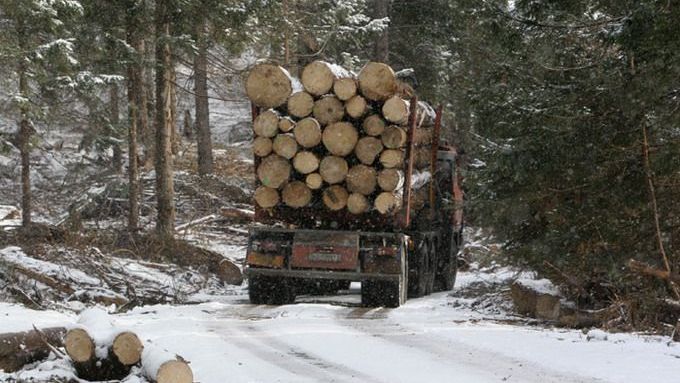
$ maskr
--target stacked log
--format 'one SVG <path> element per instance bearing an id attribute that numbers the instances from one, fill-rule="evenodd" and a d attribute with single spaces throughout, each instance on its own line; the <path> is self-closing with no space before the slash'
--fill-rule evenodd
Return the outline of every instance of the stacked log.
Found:
<path id="1" fill-rule="evenodd" d="M 337 65 L 315 60 L 301 71 L 301 87 L 281 68 L 271 64 L 260 64 L 253 69 L 248 77 L 246 91 L 258 111 L 253 126 L 255 137 L 253 144 L 258 184 L 255 194 L 255 203 L 262 209 L 273 209 L 284 206 L 295 209 L 310 207 L 336 212 L 345 210 L 354 215 L 366 214 L 374 211 L 386 215 L 398 213 L 404 204 L 405 188 L 425 189 L 429 182 L 406 182 L 409 160 L 412 164 L 414 175 L 429 173 L 435 116 L 433 109 L 423 101 L 414 104 L 402 94 L 394 70 L 384 63 L 368 62 L 357 75 Z M 409 143 L 409 132 L 413 125 L 413 139 Z M 424 206 L 426 199 L 422 202 L 411 206 Z"/>

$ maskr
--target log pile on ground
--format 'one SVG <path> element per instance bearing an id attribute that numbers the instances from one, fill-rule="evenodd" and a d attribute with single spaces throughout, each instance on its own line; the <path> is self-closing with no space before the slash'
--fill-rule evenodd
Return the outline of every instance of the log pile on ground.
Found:
<path id="1" fill-rule="evenodd" d="M 413 102 L 400 92 L 401 87 L 394 71 L 386 64 L 369 61 L 357 75 L 337 65 L 315 60 L 301 71 L 301 89 L 284 68 L 270 64 L 260 64 L 251 70 L 247 80 L 246 93 L 258 110 L 253 124 L 255 135 L 253 145 L 257 178 L 255 202 L 259 208 L 271 210 L 281 207 L 298 209 L 307 207 L 334 212 L 346 211 L 357 216 L 377 212 L 382 215 L 393 215 L 401 210 L 407 187 L 412 190 L 411 206 L 418 210 L 425 205 L 430 176 L 430 167 L 435 117 L 435 111 L 425 102 Z M 414 176 L 408 186 L 405 181 L 410 161 Z M 414 126 L 413 137 L 409 137 L 410 126 Z"/>
<path id="2" fill-rule="evenodd" d="M 161 383 L 193 383 L 193 373 L 187 361 L 149 342 L 144 343 L 134 332 L 114 326 L 108 314 L 101 309 L 87 309 L 81 313 L 77 322 L 68 328 L 51 328 L 18 333 L 0 334 L 0 368 L 6 372 L 19 371 L 24 365 L 45 359 L 50 353 L 70 364 L 78 377 L 84 381 L 119 381 L 130 375 L 143 375 L 147 381 Z"/>

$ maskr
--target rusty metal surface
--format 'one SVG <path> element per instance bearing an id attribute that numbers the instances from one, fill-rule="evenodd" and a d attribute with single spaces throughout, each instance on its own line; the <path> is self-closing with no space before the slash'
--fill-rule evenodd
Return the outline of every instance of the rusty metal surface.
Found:
<path id="1" fill-rule="evenodd" d="M 357 233 L 345 232 L 332 232 L 320 231 L 318 232 L 297 232 L 295 236 L 290 264 L 292 268 L 322 269 L 337 270 L 357 270 L 359 265 L 359 236 Z"/>
<path id="2" fill-rule="evenodd" d="M 407 228 L 410 224 L 410 214 L 411 207 L 410 203 L 412 194 L 411 186 L 410 188 L 414 164 L 414 137 L 416 125 L 416 114 L 418 101 L 417 96 L 413 96 L 410 101 L 410 111 L 408 123 L 409 129 L 407 133 L 407 146 L 405 156 L 407 162 L 407 166 L 404 183 L 403 204 L 402 202 L 403 216 L 402 228 Z"/>
<path id="3" fill-rule="evenodd" d="M 246 263 L 250 265 L 266 267 L 282 269 L 285 265 L 285 259 L 284 255 L 261 253 L 253 251 L 248 251 L 246 258 Z"/>
<path id="4" fill-rule="evenodd" d="M 399 281 L 400 275 L 398 274 L 364 273 L 357 272 L 325 270 L 309 270 L 299 269 L 295 270 L 249 267 L 244 270 L 244 274 L 249 276 L 258 275 L 275 276 L 295 278 L 308 279 L 344 280 L 358 281 L 369 280 Z"/>

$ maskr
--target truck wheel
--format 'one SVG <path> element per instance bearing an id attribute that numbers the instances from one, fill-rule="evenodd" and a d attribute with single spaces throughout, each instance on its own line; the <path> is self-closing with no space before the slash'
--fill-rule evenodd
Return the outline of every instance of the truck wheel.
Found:
<path id="1" fill-rule="evenodd" d="M 249 281 L 249 299 L 252 304 L 267 304 L 278 305 L 295 303 L 295 292 L 292 280 L 286 279 L 281 277 L 261 276 L 252 276 Z"/>
<path id="2" fill-rule="evenodd" d="M 448 256 L 439 263 L 435 281 L 435 288 L 439 291 L 450 291 L 454 288 L 458 265 L 457 264 L 457 256 L 458 250 L 453 242 L 450 247 L 443 249 L 447 254 Z"/>

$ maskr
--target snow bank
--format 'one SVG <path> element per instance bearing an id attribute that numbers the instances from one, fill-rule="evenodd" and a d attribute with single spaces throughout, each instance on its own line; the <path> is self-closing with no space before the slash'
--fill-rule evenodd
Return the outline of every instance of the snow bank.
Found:
<path id="1" fill-rule="evenodd" d="M 79 284 L 95 286 L 101 286 L 102 282 L 98 279 L 90 276 L 79 270 L 32 258 L 26 255 L 20 247 L 11 246 L 0 250 L 0 258 L 6 262 L 29 269 L 38 273 L 56 278 L 60 280 L 71 281 Z"/>

